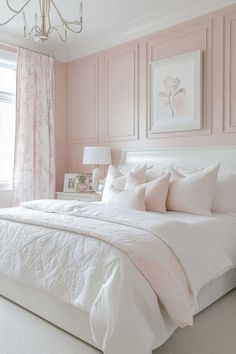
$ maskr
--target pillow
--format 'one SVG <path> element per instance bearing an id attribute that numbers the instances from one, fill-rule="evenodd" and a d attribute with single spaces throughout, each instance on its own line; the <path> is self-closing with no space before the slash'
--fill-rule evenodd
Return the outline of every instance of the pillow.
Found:
<path id="1" fill-rule="evenodd" d="M 140 185 L 145 188 L 145 204 L 146 210 L 151 211 L 163 213 L 166 213 L 166 202 L 169 185 L 170 177 L 170 173 L 165 173 L 164 175 L 151 181 Z M 136 178 L 135 174 L 131 172 L 131 173 L 128 174 L 125 188 L 127 189 L 131 189 L 140 184 L 138 178 Z"/>
<path id="2" fill-rule="evenodd" d="M 103 192 L 102 201 L 105 204 L 109 196 L 111 186 L 114 185 L 117 189 L 122 190 L 125 188 L 127 174 L 124 175 L 121 171 L 121 168 L 115 167 L 111 165 L 110 164 L 108 171 L 105 183 Z M 139 179 L 141 184 L 145 182 L 145 172 L 147 168 L 146 165 L 142 165 L 144 166 L 139 166 L 132 168 L 132 173 L 134 173 Z"/>
<path id="3" fill-rule="evenodd" d="M 223 173 L 218 176 L 218 177 L 214 194 L 212 206 L 212 210 L 213 212 L 232 213 L 236 213 L 236 173 Z"/>
<path id="4" fill-rule="evenodd" d="M 127 184 L 127 179 L 130 173 L 131 174 L 134 176 L 134 177 L 136 181 L 136 185 L 141 184 L 145 182 L 145 173 L 147 168 L 145 164 L 144 166 L 137 167 L 132 169 L 129 173 L 121 177 L 118 177 L 114 179 L 112 184 L 117 188 L 121 190 L 128 189 L 132 189 L 133 187 L 133 185 L 129 188 Z"/>
<path id="5" fill-rule="evenodd" d="M 110 190 L 111 187 L 113 182 L 114 178 L 118 177 L 122 177 L 124 175 L 120 172 L 119 168 L 117 168 L 112 165 L 110 165 L 108 171 L 105 182 L 102 198 L 102 202 L 105 203 L 107 202 L 109 196 Z"/>
<path id="6" fill-rule="evenodd" d="M 115 207 L 120 207 L 134 209 L 145 211 L 145 188 L 142 188 L 138 187 L 131 190 L 120 190 L 113 186 L 111 186 L 109 193 L 109 194 L 106 199 L 105 205 Z"/>
<path id="7" fill-rule="evenodd" d="M 211 216 L 211 209 L 212 205 L 213 195 L 215 188 L 218 173 L 219 169 L 219 164 L 214 166 L 209 167 L 191 174 L 185 175 L 182 174 L 173 167 L 171 169 L 171 181 L 167 198 L 167 210 L 191 213 L 196 215 Z"/>
<path id="8" fill-rule="evenodd" d="M 158 178 L 162 176 L 168 172 L 170 171 L 170 169 L 173 165 L 174 164 L 169 165 L 159 166 L 154 166 L 146 171 L 146 182 L 148 182 Z"/>

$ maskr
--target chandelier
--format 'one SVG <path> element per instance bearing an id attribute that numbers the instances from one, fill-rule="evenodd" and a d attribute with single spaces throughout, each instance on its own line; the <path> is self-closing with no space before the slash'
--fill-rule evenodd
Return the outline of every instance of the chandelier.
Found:
<path id="1" fill-rule="evenodd" d="M 40 18 L 38 21 L 38 17 L 36 12 L 35 14 L 35 22 L 34 26 L 30 29 L 28 29 L 25 12 L 24 11 L 27 6 L 35 0 L 27 0 L 23 6 L 19 9 L 14 9 L 12 5 L 10 5 L 9 0 L 6 0 L 7 8 L 13 13 L 9 19 L 2 23 L 0 23 L 0 26 L 4 26 L 14 19 L 17 15 L 22 14 L 24 22 L 24 37 L 28 38 L 33 34 L 36 41 L 44 41 L 48 40 L 50 35 L 55 31 L 63 42 L 67 42 L 67 32 L 70 31 L 74 33 L 80 33 L 82 30 L 82 1 L 78 1 L 78 7 L 79 13 L 78 20 L 73 21 L 69 21 L 64 18 L 54 0 L 39 0 Z M 50 16 L 51 10 L 54 10 L 61 23 L 60 25 L 56 26 L 52 25 Z"/>

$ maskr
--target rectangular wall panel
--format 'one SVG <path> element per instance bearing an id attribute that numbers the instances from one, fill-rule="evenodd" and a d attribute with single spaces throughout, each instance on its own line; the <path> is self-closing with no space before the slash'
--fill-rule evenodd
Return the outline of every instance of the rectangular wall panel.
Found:
<path id="1" fill-rule="evenodd" d="M 94 143 L 98 141 L 98 58 L 95 56 L 86 60 L 81 60 L 71 63 L 69 67 L 69 103 L 70 125 L 70 141 L 72 144 L 77 143 Z"/>
<path id="2" fill-rule="evenodd" d="M 229 133 L 236 132 L 236 9 L 234 12 L 224 18 L 224 132 Z"/>
<path id="3" fill-rule="evenodd" d="M 173 32 L 164 37 L 157 34 L 156 39 L 154 35 L 147 43 L 147 83 L 148 81 L 148 77 L 149 63 L 156 60 L 166 58 L 200 49 L 202 52 L 203 67 L 202 108 L 202 129 L 198 131 L 192 131 L 164 133 L 150 133 L 149 119 L 147 118 L 147 137 L 150 138 L 175 137 L 177 136 L 181 137 L 195 135 L 207 135 L 211 134 L 211 108 L 212 100 L 211 102 L 212 82 L 212 21 L 203 20 L 201 24 L 191 26 L 187 26 L 180 31 Z M 148 84 L 147 87 L 147 117 L 149 116 Z"/>
<path id="4" fill-rule="evenodd" d="M 104 96 L 103 100 L 104 108 L 104 115 L 105 119 L 104 124 L 104 129 L 105 141 L 133 140 L 138 138 L 138 45 L 132 45 L 130 46 L 125 46 L 108 52 L 104 54 Z"/>

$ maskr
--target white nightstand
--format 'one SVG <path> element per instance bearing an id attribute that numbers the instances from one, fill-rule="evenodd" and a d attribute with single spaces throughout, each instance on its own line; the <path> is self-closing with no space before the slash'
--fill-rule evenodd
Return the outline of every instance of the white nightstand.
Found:
<path id="1" fill-rule="evenodd" d="M 56 192 L 56 199 L 67 200 L 75 200 L 87 202 L 92 202 L 101 201 L 102 197 L 103 196 L 95 193 L 80 193 L 62 192 Z"/>

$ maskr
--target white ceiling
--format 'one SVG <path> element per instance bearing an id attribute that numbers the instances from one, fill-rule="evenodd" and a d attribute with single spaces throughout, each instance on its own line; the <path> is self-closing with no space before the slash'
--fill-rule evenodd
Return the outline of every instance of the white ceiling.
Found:
<path id="1" fill-rule="evenodd" d="M 34 42 L 34 40 L 25 40 L 23 36 L 23 21 L 22 16 L 19 16 L 8 25 L 0 28 L 0 41 L 7 42 L 13 44 L 26 46 L 32 49 L 37 49 L 46 53 L 53 54 L 59 59 L 65 61 L 71 60 L 121 43 L 159 30 L 215 10 L 222 7 L 236 3 L 236 0 L 83 0 L 83 18 L 84 26 L 82 34 L 69 34 L 67 44 L 62 43 L 59 39 L 56 34 L 43 44 Z M 78 4 L 79 0 L 55 0 L 65 17 L 70 20 L 76 19 L 78 12 Z M 38 0 L 32 0 L 32 3 L 26 11 L 26 15 L 29 25 L 33 25 L 35 11 L 38 7 Z M 3 0 L 0 6 L 0 22 L 8 18 L 10 14 Z M 15 8 L 19 8 L 27 0 L 10 0 L 10 4 Z M 58 24 L 58 20 L 54 14 L 52 14 L 52 22 Z"/>

